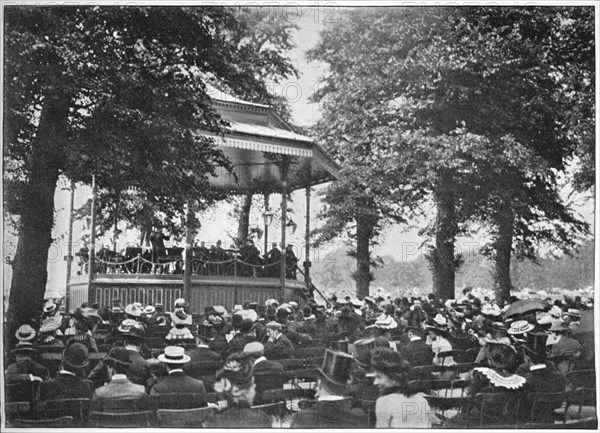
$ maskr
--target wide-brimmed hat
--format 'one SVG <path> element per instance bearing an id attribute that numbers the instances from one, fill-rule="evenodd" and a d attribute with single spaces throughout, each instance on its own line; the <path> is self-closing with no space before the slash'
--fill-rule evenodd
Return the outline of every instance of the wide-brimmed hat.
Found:
<path id="1" fill-rule="evenodd" d="M 131 316 L 136 317 L 140 317 L 142 314 L 143 310 L 136 304 L 128 304 L 125 308 L 125 313 Z"/>
<path id="2" fill-rule="evenodd" d="M 552 317 L 557 318 L 561 318 L 563 313 L 562 309 L 556 305 L 553 305 L 548 312 Z"/>
<path id="3" fill-rule="evenodd" d="M 142 324 L 133 319 L 125 319 L 117 329 L 125 336 L 138 338 L 143 339 L 145 336 L 145 330 Z"/>
<path id="4" fill-rule="evenodd" d="M 218 382 L 221 379 L 227 379 L 233 384 L 239 386 L 243 386 L 251 380 L 253 376 L 253 369 L 254 365 L 253 357 L 246 353 L 233 353 L 235 354 L 229 355 L 222 368 L 216 372 L 216 378 Z"/>
<path id="5" fill-rule="evenodd" d="M 535 327 L 534 325 L 529 323 L 525 320 L 518 320 L 510 324 L 510 328 L 506 331 L 510 334 L 513 335 L 524 334 L 533 330 Z"/>
<path id="6" fill-rule="evenodd" d="M 192 323 L 192 316 L 185 313 L 182 309 L 178 309 L 177 311 L 171 313 L 170 315 L 172 322 L 176 325 L 191 325 Z"/>
<path id="7" fill-rule="evenodd" d="M 62 324 L 62 314 L 58 313 L 43 320 L 39 330 L 40 333 L 47 333 L 52 332 L 60 328 Z"/>
<path id="8" fill-rule="evenodd" d="M 290 301 L 289 304 L 293 309 L 297 309 L 299 305 L 298 304 L 298 303 L 294 301 Z"/>
<path id="9" fill-rule="evenodd" d="M 276 300 L 276 299 L 270 298 L 272 299 L 268 299 L 265 301 L 265 305 L 266 307 L 273 306 L 279 306 L 279 301 Z"/>
<path id="10" fill-rule="evenodd" d="M 516 353 L 516 349 L 508 337 L 492 338 L 486 337 L 482 340 L 487 344 L 494 344 L 506 346 L 510 348 Z"/>
<path id="11" fill-rule="evenodd" d="M 131 365 L 132 363 L 128 350 L 123 347 L 113 347 L 110 351 L 106 358 L 107 360 L 111 360 L 118 363 L 125 365 Z"/>
<path id="12" fill-rule="evenodd" d="M 25 324 L 20 326 L 17 330 L 15 334 L 16 338 L 20 341 L 27 341 L 31 340 L 36 337 L 36 332 L 33 327 L 32 328 L 29 324 Z"/>
<path id="13" fill-rule="evenodd" d="M 536 315 L 536 322 L 540 325 L 550 325 L 555 319 L 549 313 L 545 312 L 538 312 Z"/>
<path id="14" fill-rule="evenodd" d="M 551 326 L 549 330 L 547 331 L 552 332 L 560 332 L 569 330 L 569 329 L 562 320 L 557 320 L 553 321 Z"/>
<path id="15" fill-rule="evenodd" d="M 435 331 L 438 331 L 442 333 L 446 333 L 449 331 L 447 323 L 447 319 L 445 317 L 438 313 L 434 318 L 434 319 L 430 321 L 425 326 L 427 329 L 431 329 Z"/>
<path id="16" fill-rule="evenodd" d="M 339 386 L 345 386 L 349 380 L 351 375 L 351 366 L 355 359 L 352 355 L 343 352 L 326 349 L 322 366 L 317 368 L 321 375 L 328 381 Z"/>
<path id="17" fill-rule="evenodd" d="M 580 317 L 581 315 L 581 313 L 579 309 L 575 309 L 569 308 L 567 312 L 567 316 L 568 315 L 572 317 Z"/>
<path id="18" fill-rule="evenodd" d="M 190 357 L 185 354 L 185 350 L 183 347 L 175 346 L 168 346 L 164 349 L 164 353 L 158 356 L 158 360 L 165 363 L 176 364 L 182 364 L 186 363 L 190 361 Z"/>
<path id="19" fill-rule="evenodd" d="M 252 309 L 242 310 L 242 316 L 246 319 L 252 320 L 250 321 L 252 322 L 256 322 L 258 319 L 258 315 L 256 311 Z"/>
<path id="20" fill-rule="evenodd" d="M 179 298 L 175 300 L 173 309 L 181 308 L 185 308 L 189 306 L 187 302 L 183 298 Z"/>
<path id="21" fill-rule="evenodd" d="M 376 320 L 374 324 L 367 327 L 373 327 L 381 329 L 388 330 L 397 329 L 398 325 L 394 318 L 390 315 L 386 316 L 384 315 L 380 315 Z"/>
<path id="22" fill-rule="evenodd" d="M 89 353 L 88 348 L 84 344 L 80 343 L 74 343 L 63 351 L 63 363 L 70 367 L 75 368 L 81 368 L 85 367 L 89 365 L 89 361 L 88 357 Z"/>
<path id="23" fill-rule="evenodd" d="M 481 314 L 485 316 L 497 317 L 502 315 L 502 311 L 501 310 L 496 303 L 493 305 L 487 304 L 483 306 L 481 310 Z"/>

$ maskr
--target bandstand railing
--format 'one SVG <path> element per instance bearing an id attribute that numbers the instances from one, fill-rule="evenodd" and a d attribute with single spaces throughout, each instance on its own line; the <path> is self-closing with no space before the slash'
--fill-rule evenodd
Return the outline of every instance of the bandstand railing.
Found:
<path id="1" fill-rule="evenodd" d="M 239 254 L 234 253 L 232 257 L 226 260 L 205 260 L 192 258 L 192 274 L 203 276 L 222 276 L 268 278 L 279 278 L 280 261 L 269 263 L 252 263 L 244 261 Z M 127 260 L 122 256 L 117 256 L 110 260 L 106 260 L 96 257 L 94 261 L 94 273 L 99 274 L 183 274 L 185 260 L 180 256 L 171 260 L 162 257 L 157 263 L 147 259 L 138 254 L 137 256 Z M 286 279 L 296 279 L 297 266 L 295 262 L 287 262 L 286 267 Z M 87 274 L 89 270 L 89 260 L 79 262 L 79 275 Z"/>

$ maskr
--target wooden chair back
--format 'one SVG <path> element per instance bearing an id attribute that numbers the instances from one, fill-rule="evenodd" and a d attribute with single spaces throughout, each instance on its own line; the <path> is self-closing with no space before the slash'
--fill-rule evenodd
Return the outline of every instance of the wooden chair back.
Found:
<path id="1" fill-rule="evenodd" d="M 159 427 L 166 428 L 203 428 L 207 418 L 214 413 L 215 409 L 211 407 L 202 407 L 204 408 L 184 409 L 157 409 L 156 414 Z"/>

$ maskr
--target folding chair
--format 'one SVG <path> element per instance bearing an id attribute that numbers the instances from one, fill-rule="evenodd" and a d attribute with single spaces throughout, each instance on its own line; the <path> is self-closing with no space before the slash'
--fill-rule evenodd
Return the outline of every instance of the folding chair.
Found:
<path id="1" fill-rule="evenodd" d="M 142 412 L 148 410 L 154 410 L 155 406 L 151 398 L 146 397 L 142 398 L 131 398 L 109 399 L 105 399 L 93 400 L 90 404 L 90 412 L 128 413 L 137 412 Z"/>
<path id="2" fill-rule="evenodd" d="M 315 347 L 301 348 L 296 350 L 295 353 L 294 358 L 298 359 L 302 359 L 319 357 L 323 357 L 326 349 L 323 345 L 320 347 Z"/>
<path id="3" fill-rule="evenodd" d="M 566 400 L 567 394 L 566 392 L 557 392 L 553 393 L 545 392 L 536 392 L 528 394 L 527 401 L 530 406 L 530 412 L 527 423 L 541 423 L 549 421 L 555 416 L 554 409 L 561 406 Z"/>
<path id="4" fill-rule="evenodd" d="M 24 418 L 28 418 L 31 406 L 29 402 L 25 401 L 21 401 L 19 402 L 5 402 L 4 405 L 5 410 L 5 414 L 7 421 L 11 421 L 15 419 Z"/>
<path id="5" fill-rule="evenodd" d="M 69 416 L 73 418 L 73 422 L 79 424 L 83 423 L 87 420 L 90 406 L 90 399 L 86 398 L 71 398 L 69 399 L 61 399 L 44 401 L 38 402 L 35 408 L 36 418 L 47 419 L 51 419 L 60 418 L 65 416 Z"/>
<path id="6" fill-rule="evenodd" d="M 465 350 L 464 358 L 463 358 L 462 362 L 467 363 L 474 363 L 481 349 L 481 347 L 472 347 Z"/>
<path id="7" fill-rule="evenodd" d="M 438 353 L 437 356 L 438 360 L 440 360 L 442 366 L 446 364 L 451 357 L 456 363 L 460 362 L 459 360 L 464 358 L 464 351 L 460 350 L 449 350 L 451 351 L 446 351 Z"/>
<path id="8" fill-rule="evenodd" d="M 574 370 L 570 371 L 566 374 L 567 388 L 575 389 L 584 387 L 589 388 L 594 388 L 596 383 L 596 375 L 595 370 L 591 369 L 587 370 Z"/>
<path id="9" fill-rule="evenodd" d="M 10 422 L 13 427 L 30 428 L 39 428 L 62 427 L 71 427 L 74 423 L 74 419 L 69 416 L 59 417 L 61 418 L 47 419 L 15 419 Z"/>
<path id="10" fill-rule="evenodd" d="M 279 363 L 283 366 L 284 370 L 289 370 L 300 369 L 304 368 L 305 363 L 305 359 L 298 359 L 293 358 L 289 359 L 283 359 L 276 361 Z"/>
<path id="11" fill-rule="evenodd" d="M 473 397 L 446 397 L 430 395 L 426 395 L 423 397 L 428 401 L 430 408 L 434 410 L 434 414 L 440 421 L 438 425 L 440 427 L 443 423 L 450 422 L 452 427 L 461 428 L 466 428 L 470 422 L 470 409 L 473 402 Z M 458 416 L 456 417 L 448 415 L 448 411 L 456 411 Z"/>
<path id="12" fill-rule="evenodd" d="M 159 427 L 166 428 L 180 428 L 184 427 L 191 428 L 203 428 L 207 417 L 214 414 L 215 409 L 212 407 L 202 407 L 204 408 L 186 409 L 158 409 L 156 412 Z"/>
<path id="13" fill-rule="evenodd" d="M 156 409 L 192 409 L 205 407 L 206 405 L 205 397 L 203 395 L 195 393 L 167 393 L 163 394 L 159 394 L 151 396 L 152 403 L 152 407 Z"/>
<path id="14" fill-rule="evenodd" d="M 564 422 L 568 422 L 569 417 L 573 416 L 573 418 L 578 420 L 590 417 L 582 414 L 585 407 L 587 412 L 593 412 L 597 418 L 596 395 L 596 388 L 577 388 L 576 390 L 567 394 L 566 406 L 564 410 Z M 572 406 L 574 410 L 569 410 Z"/>
<path id="15" fill-rule="evenodd" d="M 485 427 L 492 428 L 513 428 L 517 426 L 519 418 L 519 395 L 515 393 L 497 392 L 493 392 L 487 393 L 485 392 L 476 394 L 473 399 L 475 404 L 479 410 L 479 428 Z"/>
<path id="16" fill-rule="evenodd" d="M 290 412 L 294 410 L 294 400 L 311 400 L 315 398 L 315 390 L 311 389 L 293 388 L 295 389 L 283 389 L 269 390 L 262 393 L 259 401 L 263 404 L 273 403 L 283 401 L 287 409 Z"/>
<path id="17" fill-rule="evenodd" d="M 412 368 L 412 380 L 431 380 L 432 376 L 432 373 L 441 373 L 448 370 L 448 367 L 443 366 L 439 365 L 425 365 L 421 366 L 417 366 Z"/>
<path id="18" fill-rule="evenodd" d="M 35 381 L 31 381 L 27 380 L 22 382 L 7 384 L 5 386 L 5 398 L 7 402 L 21 402 L 25 401 L 31 404 L 33 404 L 39 382 Z"/>
<path id="19" fill-rule="evenodd" d="M 125 428 L 123 427 L 138 428 L 151 427 L 154 422 L 155 413 L 153 411 L 131 412 L 99 412 L 91 411 L 89 418 L 90 425 L 96 427 L 108 427 Z"/>
<path id="20" fill-rule="evenodd" d="M 434 391 L 443 391 L 444 397 L 448 397 L 448 391 L 452 391 L 452 380 L 413 380 L 408 383 L 409 387 L 412 389 L 432 395 L 442 396 L 440 392 L 432 393 Z"/>

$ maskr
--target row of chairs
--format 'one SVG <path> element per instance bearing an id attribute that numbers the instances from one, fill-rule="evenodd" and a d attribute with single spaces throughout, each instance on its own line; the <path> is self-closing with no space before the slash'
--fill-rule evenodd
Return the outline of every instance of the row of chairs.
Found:
<path id="1" fill-rule="evenodd" d="M 582 416 L 582 407 L 596 407 L 595 389 L 587 388 L 579 388 L 573 392 L 547 393 L 531 393 L 524 397 L 516 397 L 514 393 L 486 392 L 479 393 L 474 396 L 457 396 L 429 395 L 425 397 L 439 421 L 449 427 L 456 428 L 481 427 L 492 428 L 547 428 L 539 426 L 550 426 L 559 425 L 565 428 L 572 428 L 588 423 L 594 423 L 593 419 Z M 507 412 L 502 424 L 490 423 L 497 415 L 499 410 Z M 549 418 L 548 411 L 561 406 L 559 415 L 555 419 Z M 577 412 L 573 420 L 569 420 L 567 416 L 570 407 L 574 408 Z M 519 413 L 527 407 L 529 413 Z M 458 417 L 452 416 L 459 413 Z"/>
<path id="2" fill-rule="evenodd" d="M 131 426 L 140 427 L 157 425 L 163 427 L 202 427 L 204 420 L 214 412 L 213 407 L 197 407 L 206 403 L 217 404 L 219 399 L 217 393 L 208 393 L 203 397 L 197 394 L 168 394 L 153 396 L 146 399 L 120 399 L 97 401 L 92 402 L 88 399 L 67 399 L 43 402 L 32 410 L 28 402 L 6 403 L 7 420 L 14 426 L 48 427 L 55 426 L 126 427 Z M 252 409 L 265 412 L 281 420 L 293 410 L 293 403 L 299 400 L 314 400 L 315 392 L 311 389 L 272 389 L 264 392 L 257 397 L 261 404 Z"/>

